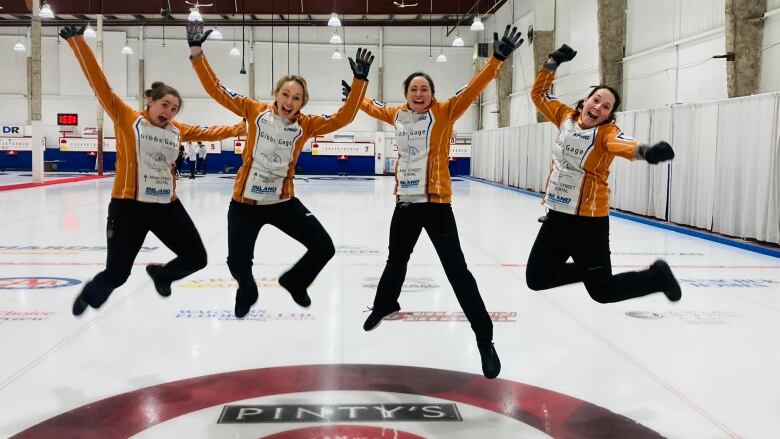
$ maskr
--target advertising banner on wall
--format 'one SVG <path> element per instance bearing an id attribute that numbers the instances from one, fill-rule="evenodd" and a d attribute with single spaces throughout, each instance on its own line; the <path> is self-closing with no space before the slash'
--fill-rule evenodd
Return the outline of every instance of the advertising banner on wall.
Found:
<path id="1" fill-rule="evenodd" d="M 207 154 L 220 154 L 222 151 L 222 145 L 220 141 L 208 141 L 204 143 L 207 149 Z"/>
<path id="2" fill-rule="evenodd" d="M 471 144 L 450 144 L 450 158 L 454 158 L 471 157 Z"/>
<path id="3" fill-rule="evenodd" d="M 0 151 L 32 151 L 32 138 L 28 137 L 0 137 Z M 45 149 L 45 137 L 42 137 L 41 149 Z"/>
<path id="4" fill-rule="evenodd" d="M 97 152 L 97 138 L 60 137 L 59 140 L 59 149 L 63 152 Z M 103 152 L 116 152 L 116 138 L 103 138 Z"/>
<path id="5" fill-rule="evenodd" d="M 358 156 L 374 156 L 374 143 L 362 143 L 326 142 L 318 142 L 312 144 L 312 155 Z"/>
<path id="6" fill-rule="evenodd" d="M 2 125 L 0 128 L 0 136 L 5 137 L 23 137 L 25 132 L 25 127 L 18 125 Z"/>

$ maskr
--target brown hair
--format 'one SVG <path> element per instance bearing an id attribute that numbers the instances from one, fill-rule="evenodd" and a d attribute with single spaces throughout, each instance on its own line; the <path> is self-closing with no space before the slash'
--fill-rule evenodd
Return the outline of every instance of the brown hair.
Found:
<path id="1" fill-rule="evenodd" d="M 599 90 L 604 89 L 608 91 L 614 96 L 615 102 L 607 118 L 602 124 L 607 123 L 614 123 L 616 119 L 615 114 L 619 108 L 621 104 L 622 100 L 620 95 L 617 90 L 612 87 L 605 85 L 598 85 L 591 90 L 587 97 L 578 101 L 575 108 L 577 112 L 577 117 L 579 117 L 579 113 L 583 110 L 584 105 L 584 101 L 591 97 Z"/>
<path id="2" fill-rule="evenodd" d="M 408 92 L 408 89 L 412 80 L 417 77 L 422 77 L 426 79 L 429 84 L 432 94 L 435 94 L 435 89 L 434 84 L 432 78 L 428 74 L 421 72 L 416 72 L 411 74 L 403 81 L 404 91 L 404 96 L 406 96 Z"/>
<path id="3" fill-rule="evenodd" d="M 273 92 L 274 96 L 278 93 L 284 84 L 291 81 L 298 83 L 302 87 L 303 91 L 303 101 L 301 107 L 302 108 L 308 103 L 309 97 L 306 80 L 302 77 L 298 75 L 285 75 L 278 80 L 274 88 Z"/>
<path id="4" fill-rule="evenodd" d="M 182 109 L 183 105 L 183 101 L 177 89 L 170 86 L 161 81 L 157 81 L 151 84 L 151 89 L 145 90 L 145 96 L 150 98 L 155 101 L 160 99 L 169 94 L 175 97 L 179 100 L 179 108 L 178 112 L 180 113 Z"/>

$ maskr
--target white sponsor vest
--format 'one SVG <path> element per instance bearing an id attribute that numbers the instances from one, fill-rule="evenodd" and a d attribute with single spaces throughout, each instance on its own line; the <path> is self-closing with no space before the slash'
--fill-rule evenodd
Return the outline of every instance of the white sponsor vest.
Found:
<path id="1" fill-rule="evenodd" d="M 395 131 L 399 157 L 398 168 L 396 177 L 398 184 L 397 193 L 402 199 L 406 197 L 415 198 L 426 194 L 428 171 L 427 167 L 430 148 L 430 132 L 434 121 L 432 112 L 428 111 L 422 114 L 402 110 L 398 112 L 396 116 Z"/>
<path id="2" fill-rule="evenodd" d="M 252 165 L 245 184 L 243 197 L 263 203 L 280 199 L 282 189 L 292 158 L 295 143 L 302 134 L 302 129 L 297 122 L 286 124 L 270 110 L 259 115 L 255 122 L 257 126 L 257 134 L 254 145 Z"/>
<path id="3" fill-rule="evenodd" d="M 173 192 L 173 182 L 172 167 L 178 155 L 179 149 L 179 131 L 173 125 L 169 124 L 164 128 L 157 127 L 143 117 L 139 117 L 134 124 L 137 139 L 136 152 L 138 166 L 137 175 L 137 201 L 152 203 L 170 203 Z"/>
<path id="4" fill-rule="evenodd" d="M 553 164 L 544 201 L 545 205 L 552 210 L 576 215 L 585 176 L 583 165 L 592 151 L 595 143 L 598 127 L 582 130 L 577 122 L 568 117 L 563 123 L 552 150 Z"/>

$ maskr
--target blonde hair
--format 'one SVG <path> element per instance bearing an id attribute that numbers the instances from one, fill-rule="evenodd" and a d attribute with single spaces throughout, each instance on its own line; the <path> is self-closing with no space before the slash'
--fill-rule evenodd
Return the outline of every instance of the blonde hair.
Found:
<path id="1" fill-rule="evenodd" d="M 306 80 L 302 77 L 298 75 L 285 75 L 278 80 L 273 91 L 274 96 L 278 93 L 284 84 L 292 81 L 298 83 L 302 87 L 303 91 L 303 102 L 300 108 L 302 108 L 308 103 L 309 97 Z"/>

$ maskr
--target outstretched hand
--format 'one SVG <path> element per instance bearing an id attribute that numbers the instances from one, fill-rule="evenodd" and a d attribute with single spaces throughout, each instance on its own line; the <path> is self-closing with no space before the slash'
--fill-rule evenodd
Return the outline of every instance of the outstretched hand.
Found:
<path id="1" fill-rule="evenodd" d="M 355 77 L 359 79 L 366 80 L 369 72 L 371 63 L 374 61 L 374 57 L 368 49 L 358 48 L 355 60 L 350 57 L 349 60 L 350 66 Z"/>
<path id="2" fill-rule="evenodd" d="M 343 96 L 342 101 L 346 101 L 351 91 L 351 87 L 346 81 L 342 80 L 341 82 L 342 88 L 342 92 Z"/>
<path id="3" fill-rule="evenodd" d="M 214 29 L 210 29 L 203 33 L 203 23 L 196 21 L 188 21 L 186 28 L 187 38 L 188 43 L 189 47 L 201 47 L 213 30 Z"/>
<path id="4" fill-rule="evenodd" d="M 549 57 L 553 58 L 558 65 L 564 62 L 570 61 L 576 56 L 577 52 L 564 43 L 561 47 L 554 52 L 549 54 Z"/>
<path id="5" fill-rule="evenodd" d="M 74 36 L 83 35 L 86 28 L 86 26 L 65 26 L 60 30 L 59 34 L 62 38 L 66 40 Z"/>
<path id="6" fill-rule="evenodd" d="M 499 41 L 498 34 L 494 32 L 494 57 L 502 61 L 509 57 L 514 50 L 521 46 L 524 41 L 521 37 L 521 32 L 517 32 L 517 28 L 509 25 L 507 25 L 503 36 Z M 510 26 L 512 31 L 510 33 Z"/>
<path id="7" fill-rule="evenodd" d="M 644 157 L 646 161 L 650 164 L 656 164 L 673 159 L 675 155 L 672 147 L 669 143 L 665 141 L 661 141 L 652 146 L 646 148 L 644 152 Z"/>

